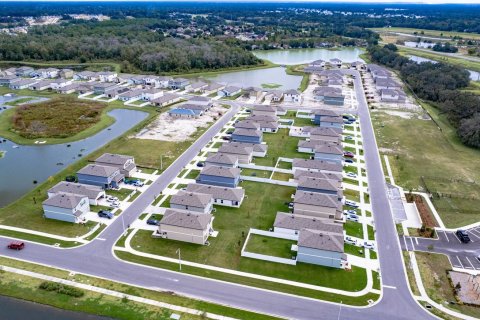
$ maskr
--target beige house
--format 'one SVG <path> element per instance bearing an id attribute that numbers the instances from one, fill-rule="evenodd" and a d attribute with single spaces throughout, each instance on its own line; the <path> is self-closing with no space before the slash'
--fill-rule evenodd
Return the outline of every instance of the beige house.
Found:
<path id="1" fill-rule="evenodd" d="M 211 213 L 213 206 L 213 197 L 209 194 L 194 192 L 189 192 L 180 190 L 177 194 L 173 195 L 170 200 L 170 206 L 172 209 L 176 209 L 192 211 L 202 213 Z"/>
<path id="2" fill-rule="evenodd" d="M 335 220 L 342 220 L 342 204 L 340 200 L 339 202 L 338 196 L 320 193 L 297 190 L 295 194 L 294 201 L 294 214 L 321 218 Z"/>
<path id="3" fill-rule="evenodd" d="M 217 150 L 219 154 L 230 155 L 238 157 L 238 163 L 248 164 L 252 161 L 253 157 L 253 146 L 247 146 L 237 143 L 223 143 L 221 147 Z"/>
<path id="4" fill-rule="evenodd" d="M 198 244 L 205 245 L 210 235 L 214 230 L 212 225 L 213 221 L 213 217 L 211 214 L 199 213 L 188 211 L 183 211 L 171 209 L 167 209 L 164 214 L 164 215 L 159 224 L 159 227 L 156 235 L 162 238 Z"/>

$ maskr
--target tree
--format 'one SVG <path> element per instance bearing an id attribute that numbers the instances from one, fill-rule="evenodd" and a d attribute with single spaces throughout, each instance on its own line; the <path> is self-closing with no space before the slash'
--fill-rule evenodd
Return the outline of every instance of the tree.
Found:
<path id="1" fill-rule="evenodd" d="M 473 147 L 480 148 L 480 112 L 474 115 L 473 117 L 461 120 L 460 125 L 458 129 L 458 134 L 462 142 L 467 145 Z"/>

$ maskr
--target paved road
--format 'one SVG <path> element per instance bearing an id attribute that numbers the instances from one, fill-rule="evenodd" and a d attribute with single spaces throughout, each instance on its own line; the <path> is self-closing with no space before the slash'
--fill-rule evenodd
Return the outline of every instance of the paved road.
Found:
<path id="1" fill-rule="evenodd" d="M 148 288 L 168 290 L 209 301 L 260 312 L 272 314 L 291 319 L 357 319 L 361 320 L 382 319 L 428 319 L 433 318 L 413 300 L 409 292 L 401 258 L 400 247 L 386 193 L 386 188 L 376 144 L 362 87 L 359 73 L 350 69 L 343 72 L 356 75 L 356 94 L 359 101 L 359 111 L 361 128 L 364 139 L 364 146 L 372 204 L 376 222 L 378 250 L 384 285 L 384 292 L 381 301 L 375 305 L 367 308 L 341 307 L 340 305 L 241 286 L 164 270 L 154 269 L 117 260 L 112 255 L 111 248 L 123 231 L 122 219 L 118 219 L 100 235 L 107 240 L 95 240 L 83 247 L 63 250 L 32 243 L 28 244 L 27 250 L 16 252 L 8 251 L 2 244 L 0 254 L 72 270 L 81 273 L 89 274 Z M 126 225 L 134 221 L 150 203 L 155 195 L 162 190 L 220 129 L 231 118 L 238 108 L 237 104 L 231 103 L 232 109 L 170 166 L 148 190 L 138 197 L 122 215 Z"/>
<path id="2" fill-rule="evenodd" d="M 469 244 L 461 243 L 453 231 L 447 231 L 437 230 L 438 238 L 433 239 L 418 237 L 400 237 L 400 242 L 403 250 L 412 251 L 417 251 L 432 252 L 444 254 L 448 257 L 452 266 L 458 268 L 469 270 L 480 270 L 480 261 L 478 258 L 480 254 L 480 227 L 468 229 L 467 232 L 472 240 Z"/>

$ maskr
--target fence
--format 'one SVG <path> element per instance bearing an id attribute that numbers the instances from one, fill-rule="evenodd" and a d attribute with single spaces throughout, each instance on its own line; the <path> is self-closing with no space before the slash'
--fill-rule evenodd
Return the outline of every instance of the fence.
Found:
<path id="1" fill-rule="evenodd" d="M 267 178 L 263 178 L 250 176 L 240 176 L 241 180 L 266 183 L 277 185 L 279 185 L 293 187 L 297 187 L 298 184 L 296 182 L 292 182 L 276 180 L 271 179 Z"/>
<path id="2" fill-rule="evenodd" d="M 296 265 L 297 262 L 296 259 L 290 259 L 261 254 L 249 252 L 245 250 L 251 234 L 255 234 L 269 237 L 297 241 L 298 239 L 298 235 L 293 235 L 278 233 L 251 228 L 248 234 L 244 244 L 241 251 L 241 256 L 255 259 L 273 262 L 291 265 Z"/>

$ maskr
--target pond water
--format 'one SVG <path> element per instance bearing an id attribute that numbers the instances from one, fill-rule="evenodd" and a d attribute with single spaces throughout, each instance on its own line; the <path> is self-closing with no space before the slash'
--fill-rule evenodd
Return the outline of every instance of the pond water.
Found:
<path id="1" fill-rule="evenodd" d="M 426 62 L 437 63 L 439 62 L 430 59 L 417 56 L 409 56 L 409 59 L 418 63 Z M 475 71 L 466 69 L 470 74 L 470 79 L 473 81 L 480 81 L 480 72 Z"/>
<path id="2" fill-rule="evenodd" d="M 11 141 L 0 138 L 0 150 L 7 151 L 0 160 L 0 207 L 7 205 L 20 197 L 35 187 L 34 180 L 39 184 L 82 157 L 92 152 L 122 134 L 147 117 L 148 113 L 139 111 L 122 109 L 116 109 L 109 112 L 108 114 L 116 119 L 115 123 L 94 135 L 85 139 L 66 144 L 46 145 L 37 145 L 29 146 L 17 145 Z"/>
<path id="3" fill-rule="evenodd" d="M 11 319 L 46 320 L 106 320 L 111 318 L 102 317 L 78 312 L 67 311 L 60 309 L 44 305 L 12 298 L 0 296 L 0 308 L 1 312 L 0 319 Z"/>
<path id="4" fill-rule="evenodd" d="M 253 54 L 259 58 L 267 60 L 279 65 L 288 65 L 305 64 L 320 59 L 328 61 L 329 59 L 338 58 L 346 62 L 351 62 L 360 60 L 359 55 L 363 53 L 362 49 L 355 47 L 347 47 L 333 50 L 320 48 L 304 49 L 276 50 L 271 50 L 253 51 Z"/>

